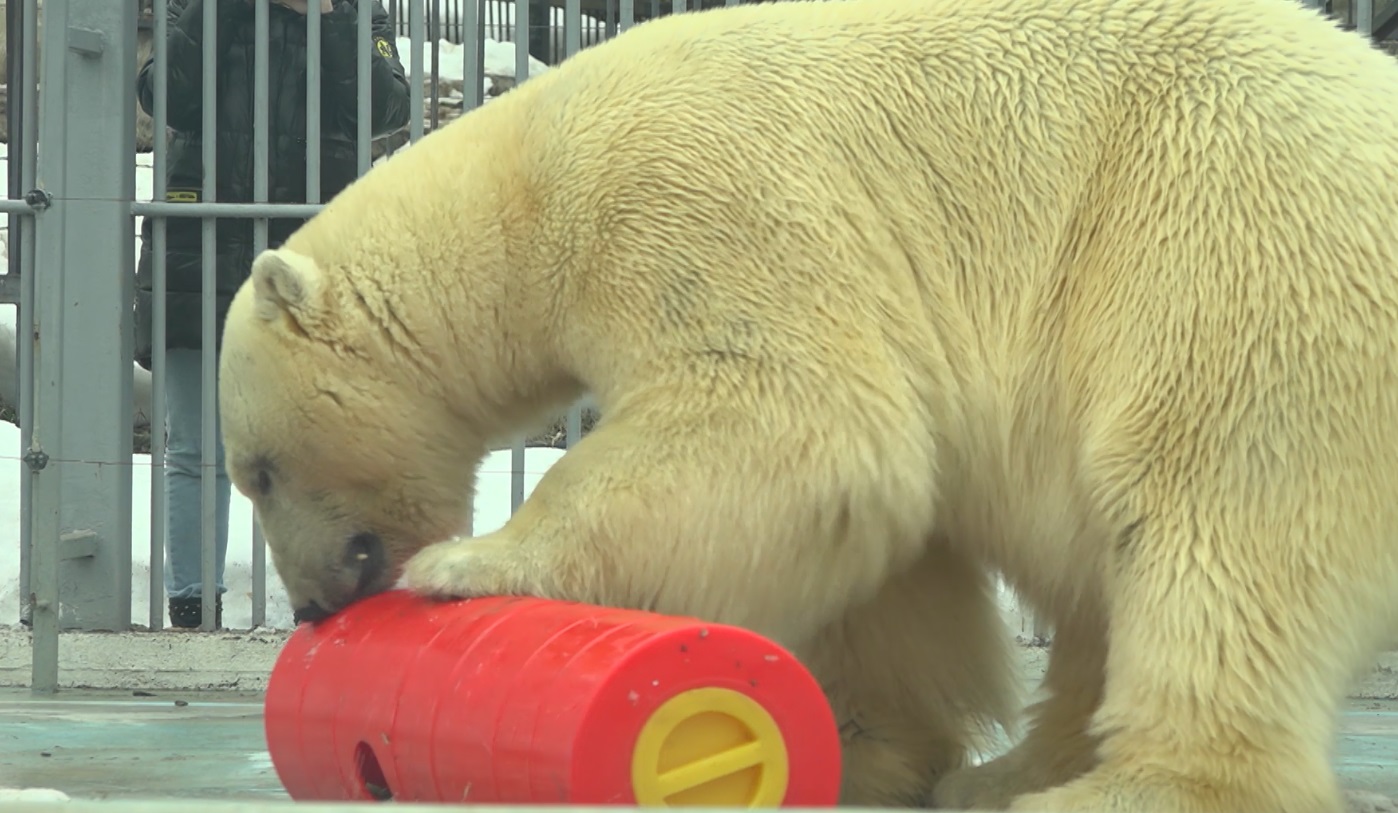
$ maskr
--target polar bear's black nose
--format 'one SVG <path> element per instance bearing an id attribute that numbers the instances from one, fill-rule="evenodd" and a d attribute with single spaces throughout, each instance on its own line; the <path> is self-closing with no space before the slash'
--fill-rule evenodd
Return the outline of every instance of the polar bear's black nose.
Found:
<path id="1" fill-rule="evenodd" d="M 381 580 L 387 566 L 387 558 L 382 540 L 377 534 L 370 532 L 361 532 L 352 536 L 346 544 L 346 558 L 352 572 L 357 570 L 358 578 L 355 590 L 356 597 L 367 595 Z"/>
<path id="2" fill-rule="evenodd" d="M 293 623 L 297 624 L 306 623 L 317 623 L 326 619 L 332 614 L 314 602 L 302 607 L 296 609 L 293 614 Z"/>

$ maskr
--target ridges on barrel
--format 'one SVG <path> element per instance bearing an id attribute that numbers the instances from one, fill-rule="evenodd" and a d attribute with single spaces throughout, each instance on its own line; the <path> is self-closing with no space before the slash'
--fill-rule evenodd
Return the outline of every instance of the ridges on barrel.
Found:
<path id="1" fill-rule="evenodd" d="M 293 799 L 371 799 L 487 803 L 772 806 L 835 805 L 839 787 L 839 743 L 834 720 L 817 683 L 791 654 L 747 630 L 646 613 L 530 599 L 501 598 L 435 603 L 396 590 L 358 603 L 325 622 L 296 630 L 274 668 L 267 694 L 267 737 L 277 771 Z"/>

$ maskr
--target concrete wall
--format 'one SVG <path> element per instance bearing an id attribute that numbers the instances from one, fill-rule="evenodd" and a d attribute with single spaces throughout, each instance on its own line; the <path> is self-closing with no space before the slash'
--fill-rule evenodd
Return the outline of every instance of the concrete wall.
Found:
<path id="1" fill-rule="evenodd" d="M 60 687 L 110 690 L 183 691 L 208 690 L 264 691 L 272 668 L 290 633 L 286 631 L 258 630 L 234 632 L 199 633 L 178 631 L 117 633 L 65 633 L 60 639 L 62 664 Z M 28 688 L 31 675 L 30 632 L 21 626 L 0 627 L 0 687 Z M 1349 697 L 1364 700 L 1398 700 L 1398 651 L 1383 654 L 1368 672 L 1357 676 Z M 1022 679 L 1037 686 L 1046 666 L 1048 649 L 1023 638 L 1019 649 Z"/>

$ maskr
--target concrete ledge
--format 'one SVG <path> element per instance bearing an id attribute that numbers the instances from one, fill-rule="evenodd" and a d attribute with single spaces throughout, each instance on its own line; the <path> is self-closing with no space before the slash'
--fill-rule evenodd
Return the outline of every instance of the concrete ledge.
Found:
<path id="1" fill-rule="evenodd" d="M 190 801 L 79 801 L 35 802 L 19 801 L 5 804 L 6 813 L 126 813 L 188 813 L 192 806 Z M 266 813 L 270 811 L 306 811 L 310 813 L 357 813 L 364 809 L 365 802 L 339 803 L 313 803 L 282 801 L 250 802 L 221 802 L 198 800 L 197 808 L 214 813 Z M 511 806 L 428 804 L 395 804 L 395 809 L 428 813 L 432 811 L 469 811 L 481 813 L 616 813 L 620 810 L 640 810 L 633 807 L 515 805 Z M 1398 809 L 1390 799 L 1373 794 L 1349 793 L 1346 798 L 1351 813 L 1392 813 Z M 732 808 L 689 808 L 696 813 L 731 813 Z M 853 813 L 883 813 L 878 808 L 847 808 Z M 791 808 L 796 811 L 808 810 L 812 813 L 830 813 L 828 808 Z"/>
<path id="2" fill-rule="evenodd" d="M 22 801 L 5 804 L 6 813 L 125 813 L 188 813 L 192 806 L 189 801 L 83 801 L 31 802 Z M 339 803 L 296 803 L 288 801 L 248 802 L 219 802 L 199 800 L 197 808 L 212 813 L 261 813 L 296 810 L 311 813 L 357 813 L 364 809 L 365 802 Z M 395 809 L 428 813 L 432 811 L 471 811 L 475 813 L 537 813 L 541 811 L 552 813 L 616 813 L 620 810 L 640 810 L 633 807 L 515 805 L 511 806 L 428 804 L 395 804 Z M 1350 813 L 1392 813 L 1398 809 L 1390 799 L 1373 794 L 1348 793 L 1347 800 Z M 689 808 L 695 813 L 731 813 L 732 808 Z M 853 813 L 883 813 L 878 808 L 847 808 Z M 811 813 L 830 813 L 828 808 L 791 808 L 796 811 L 807 810 Z"/>
<path id="3" fill-rule="evenodd" d="M 187 691 L 209 690 L 264 691 L 269 673 L 290 632 L 278 629 L 211 633 L 168 631 L 154 632 L 98 633 L 64 633 L 60 639 L 60 687 L 108 690 Z M 31 649 L 29 629 L 18 626 L 0 627 L 0 687 L 22 688 L 30 685 Z M 1398 700 L 1398 651 L 1384 652 L 1372 669 L 1357 682 L 1349 697 L 1362 700 Z M 1021 650 L 1022 676 L 1032 687 L 1044 674 L 1048 650 L 1042 646 L 1022 645 Z"/>
<path id="4" fill-rule="evenodd" d="M 60 636 L 60 688 L 83 688 L 125 690 L 213 690 L 264 691 L 273 663 L 291 632 L 281 630 L 205 633 L 167 630 L 156 632 L 99 633 L 65 633 Z M 0 687 L 29 687 L 31 671 L 31 637 L 28 628 L 13 626 L 0 629 Z"/>
<path id="5" fill-rule="evenodd" d="M 75 801 L 62 802 L 19 802 L 5 805 L 5 813 L 132 813 L 188 813 L 195 805 L 189 801 Z M 313 803 L 282 801 L 250 802 L 222 802 L 199 800 L 196 805 L 199 810 L 214 813 L 264 813 L 268 811 L 305 811 L 309 813 L 363 813 L 366 802 L 335 803 Z M 559 813 L 616 813 L 620 810 L 640 810 L 634 807 L 598 806 L 483 805 L 407 804 L 394 803 L 395 810 L 420 811 L 424 813 L 446 811 L 471 811 L 475 813 L 530 813 L 536 811 L 547 811 Z M 732 813 L 732 808 L 697 808 L 689 808 L 694 813 Z M 811 813 L 829 813 L 829 808 L 810 808 Z M 878 812 L 876 808 L 851 808 L 852 811 Z"/>

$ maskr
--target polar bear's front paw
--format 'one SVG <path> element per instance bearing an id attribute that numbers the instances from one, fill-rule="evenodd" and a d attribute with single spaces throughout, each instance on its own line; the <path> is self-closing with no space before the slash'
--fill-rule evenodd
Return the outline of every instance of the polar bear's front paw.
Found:
<path id="1" fill-rule="evenodd" d="M 429 545 L 409 559 L 404 569 L 401 585 L 418 594 L 434 599 L 459 599 L 509 595 L 516 596 L 544 597 L 540 581 L 519 546 L 489 535 L 478 537 L 453 539 Z"/>

